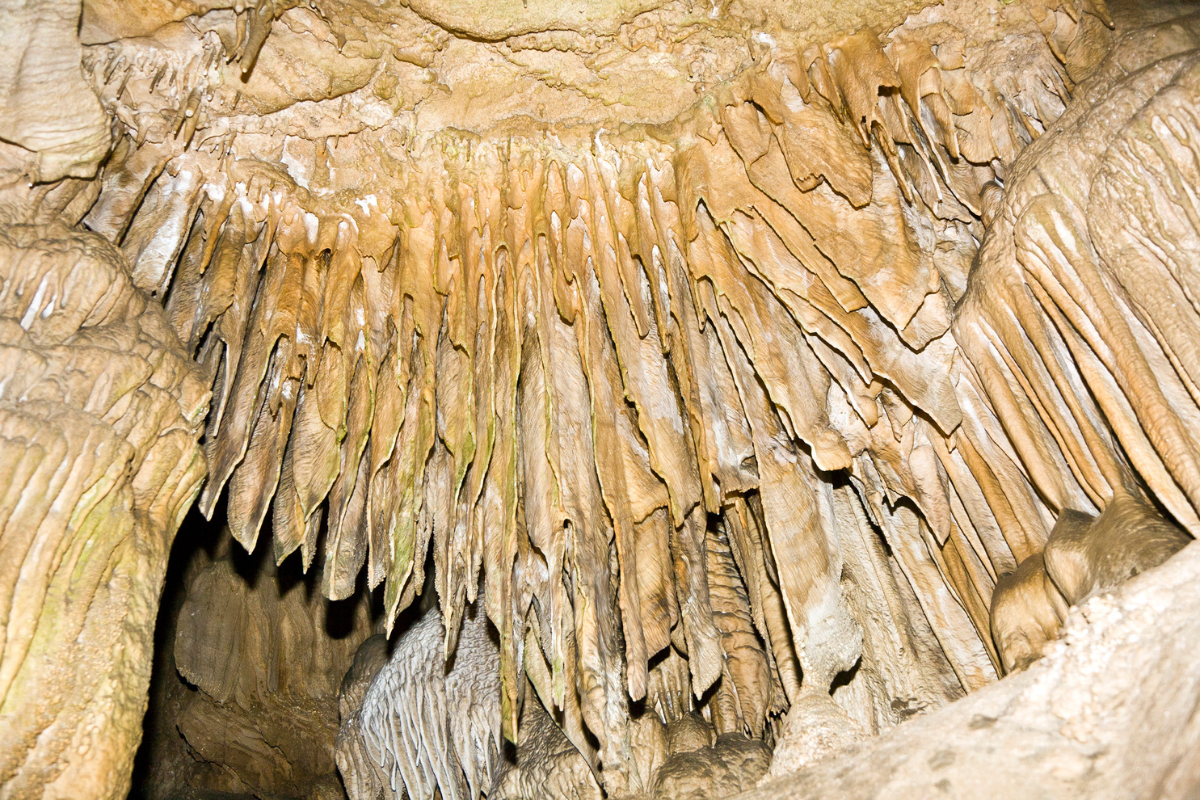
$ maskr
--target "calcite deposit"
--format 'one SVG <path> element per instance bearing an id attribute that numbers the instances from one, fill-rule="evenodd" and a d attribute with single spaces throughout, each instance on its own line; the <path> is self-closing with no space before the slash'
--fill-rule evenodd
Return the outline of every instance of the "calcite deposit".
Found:
<path id="1" fill-rule="evenodd" d="M 127 796 L 142 728 L 157 624 L 160 652 L 136 795 L 390 798 L 726 796 L 769 776 L 759 795 L 834 794 L 1097 797 L 1187 796 L 1200 786 L 1200 770 L 1174 733 L 1195 721 L 1126 715 L 1119 699 L 1191 679 L 1187 659 L 1122 656 L 1135 619 L 1193 642 L 1184 618 L 1161 607 L 1196 575 L 1188 544 L 1200 530 L 1200 305 L 1199 16 L 1185 6 L 1097 0 L 566 0 L 252 0 L 32 0 L 0 6 L 0 389 L 0 591 L 0 798 Z M 1003 749 L 1051 754 L 1011 782 L 956 783 Z M 1159 784 L 1126 781 L 1127 766 L 1100 753 L 1129 753 Z M 162 587 L 175 532 L 195 508 L 177 543 L 180 579 Z M 929 760 L 893 787 L 907 753 Z M 963 735 L 946 756 L 929 742 Z M 195 544 L 228 528 L 216 551 Z"/>

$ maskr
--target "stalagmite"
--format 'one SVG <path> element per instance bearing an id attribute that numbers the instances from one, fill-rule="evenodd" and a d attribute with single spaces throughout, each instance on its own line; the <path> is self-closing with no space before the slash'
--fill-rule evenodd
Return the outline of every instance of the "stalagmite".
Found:
<path id="1" fill-rule="evenodd" d="M 1056 639 L 1067 612 L 1067 604 L 1047 572 L 1043 555 L 1039 553 L 1026 558 L 1012 574 L 1001 576 L 996 584 L 991 601 L 991 632 L 1004 668 L 1008 672 L 1025 668 L 1044 655 L 1046 648 Z"/>

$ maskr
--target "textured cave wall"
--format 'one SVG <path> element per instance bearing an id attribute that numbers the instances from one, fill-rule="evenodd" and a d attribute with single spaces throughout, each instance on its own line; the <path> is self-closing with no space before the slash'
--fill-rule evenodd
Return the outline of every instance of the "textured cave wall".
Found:
<path id="1" fill-rule="evenodd" d="M 149 679 L 156 608 L 174 532 L 199 491 L 206 469 L 198 440 L 210 395 L 156 303 L 132 284 L 128 260 L 108 241 L 76 226 L 100 189 L 92 177 L 111 146 L 109 120 L 80 70 L 79 3 L 28 2 L 0 6 L 0 222 L 0 317 L 3 321 L 0 406 L 4 496 L 0 508 L 0 794 L 5 797 L 122 796 L 128 792 L 133 755 L 139 741 Z"/>
<path id="2" fill-rule="evenodd" d="M 4 499 L 0 560 L 4 590 L 0 603 L 3 637 L 0 665 L 0 792 L 6 797 L 122 796 L 128 789 L 132 756 L 141 736 L 158 596 L 174 531 L 199 490 L 205 467 L 196 439 L 209 395 L 161 314 L 161 307 L 133 286 L 123 254 L 103 239 L 55 224 L 8 225 L 0 240 L 5 376 L 0 394 Z"/>
<path id="3" fill-rule="evenodd" d="M 82 75 L 114 122 L 115 142 L 98 178 L 28 188 L 9 178 L 5 196 L 23 213 L 85 226 L 56 236 L 92 243 L 170 354 L 156 369 L 195 359 L 199 384 L 171 373 L 182 425 L 161 414 L 138 435 L 195 441 L 201 422 L 209 477 L 198 505 L 210 516 L 221 502 L 236 541 L 281 562 L 297 549 L 305 570 L 319 560 L 323 594 L 347 598 L 361 575 L 383 592 L 388 625 L 433 583 L 446 619 L 443 653 L 451 655 L 466 604 L 478 600 L 499 633 L 500 727 L 516 738 L 526 682 L 614 795 L 645 789 L 633 765 L 631 707 L 642 702 L 670 721 L 700 704 L 719 732 L 761 734 L 806 692 L 829 693 L 859 729 L 873 734 L 994 681 L 1002 670 L 988 627 L 995 580 L 1038 550 L 1063 509 L 1098 510 L 1119 490 L 1152 499 L 1191 533 L 1197 532 L 1196 393 L 1191 373 L 1194 166 L 1190 160 L 1192 22 L 1131 38 L 1088 80 L 1113 41 L 1103 2 L 899 4 L 612 4 L 585 21 L 577 7 L 534 3 L 497 29 L 473 7 L 342 3 L 305 5 L 85 4 Z M 171 534 L 201 475 L 193 451 L 178 443 L 180 471 L 163 483 L 174 504 L 144 527 L 164 544 L 146 560 L 137 615 L 143 642 Z M 10 176 L 85 175 L 86 167 L 34 172 L 39 142 L 3 132 Z M 12 318 L 33 320 L 45 293 L 29 289 Z M 136 735 L 123 727 L 112 752 L 125 765 Z M 127 648 L 143 675 L 149 654 Z M 120 372 L 131 387 L 158 379 Z M 144 697 L 144 676 L 121 689 Z"/>
<path id="4" fill-rule="evenodd" d="M 80 23 L 81 5 L 74 0 L 37 0 L 33 2 L 5 3 L 0 9 L 0 28 L 6 53 L 0 64 L 0 141 L 20 147 L 6 154 L 6 162 L 16 154 L 21 171 L 33 182 L 55 182 L 67 176 L 91 178 L 112 144 L 107 115 L 78 69 L 83 53 L 76 32 Z M 6 174 L 12 166 L 6 163 Z"/>
<path id="5" fill-rule="evenodd" d="M 1196 156 L 1193 147 L 1200 20 L 1190 15 L 1128 32 L 1075 95 L 1074 105 L 1016 160 L 980 251 L 966 299 L 959 305 L 954 330 L 1001 414 L 1013 447 L 1051 508 L 1108 508 L 1102 519 L 1145 512 L 1134 497 L 1144 491 L 1182 522 L 1189 518 L 1191 402 L 1186 399 L 1190 359 L 1182 353 L 1196 337 L 1196 309 L 1190 301 L 1193 226 Z M 1184 798 L 1198 792 L 1196 767 L 1195 584 L 1198 554 L 1194 543 L 1165 564 L 1140 576 L 1114 547 L 1096 569 L 1124 565 L 1129 582 L 1113 590 L 1084 592 L 1044 659 L 1027 671 L 871 743 L 844 745 L 840 755 L 746 794 L 747 800 L 777 797 L 858 797 L 999 796 Z M 1153 531 L 1113 526 L 1108 535 L 1145 547 Z"/>
<path id="6" fill-rule="evenodd" d="M 748 728 L 760 728 L 777 688 L 828 685 L 867 651 L 856 679 L 838 694 L 871 731 L 996 678 L 986 610 L 993 577 L 1041 544 L 1051 519 L 1022 470 L 992 459 L 1007 439 L 970 374 L 945 368 L 955 352 L 949 309 L 964 289 L 987 181 L 1065 108 L 1071 76 L 1104 28 L 1096 14 L 1042 11 L 1042 28 L 1026 9 L 1013 9 L 1007 26 L 978 41 L 928 12 L 882 43 L 868 30 L 804 52 L 771 48 L 693 124 L 709 138 L 674 130 L 668 147 L 650 133 L 585 142 L 533 136 L 500 146 L 456 134 L 430 132 L 399 149 L 391 125 L 338 139 L 244 134 L 287 167 L 252 161 L 202 129 L 155 145 L 153 122 L 137 123 L 147 142 L 111 162 L 106 184 L 149 187 L 132 221 L 120 193 L 102 194 L 87 222 L 124 235 L 146 285 L 168 293 L 167 311 L 215 381 L 207 448 L 213 476 L 201 505 L 211 510 L 228 479 L 230 527 L 249 546 L 270 511 L 277 558 L 297 548 L 311 561 L 327 501 L 326 590 L 337 597 L 365 565 L 372 585 L 386 579 L 386 605 L 393 615 L 423 589 L 423 552 L 432 546 L 451 630 L 484 571 L 486 608 L 500 631 L 505 726 L 513 728 L 524 669 L 585 751 L 584 725 L 600 740 L 599 760 L 623 773 L 629 758 L 625 692 L 638 701 L 656 686 L 647 661 L 666 646 L 688 655 L 684 693 L 734 684 Z M 706 515 L 716 514 L 734 564 L 732 595 L 724 594 Z M 757 656 L 742 664 L 735 656 L 739 631 L 714 624 L 740 620 Z M 960 445 L 961 395 L 975 402 L 972 436 Z M 221 113 L 219 89 L 193 118 Z M 304 97 L 275 113 L 294 124 Z M 876 526 L 884 531 L 892 556 L 880 556 Z M 849 468 L 853 482 L 817 475 Z"/>
<path id="7" fill-rule="evenodd" d="M 1200 550 L 1193 544 L 1169 562 L 1128 582 L 1116 591 L 1093 598 L 1072 613 L 1059 645 L 1037 665 L 879 738 L 851 746 L 836 756 L 738 796 L 739 800 L 806 800 L 824 798 L 911 800 L 939 796 L 959 797 L 1128 798 L 1171 800 L 1195 797 L 1200 789 L 1200 725 L 1195 711 L 1200 695 L 1200 675 L 1194 655 L 1200 607 Z"/>

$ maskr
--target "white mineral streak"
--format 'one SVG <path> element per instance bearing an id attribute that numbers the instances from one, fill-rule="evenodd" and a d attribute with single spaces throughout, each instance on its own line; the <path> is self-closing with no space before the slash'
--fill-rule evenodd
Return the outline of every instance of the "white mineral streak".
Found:
<path id="1" fill-rule="evenodd" d="M 371 683 L 358 712 L 349 723 L 365 743 L 367 753 L 381 769 L 390 798 L 408 797 L 414 800 L 433 800 L 436 791 L 446 800 L 474 798 L 491 787 L 499 757 L 500 727 L 498 656 L 483 613 L 465 615 L 453 664 L 447 671 L 441 656 L 443 629 L 439 613 L 429 613 L 398 638 L 390 657 Z"/>

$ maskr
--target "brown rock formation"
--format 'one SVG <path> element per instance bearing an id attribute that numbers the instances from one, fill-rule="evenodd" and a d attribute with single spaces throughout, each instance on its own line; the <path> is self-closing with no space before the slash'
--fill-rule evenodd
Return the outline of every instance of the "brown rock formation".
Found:
<path id="1" fill-rule="evenodd" d="M 330 791 L 341 688 L 338 763 L 351 796 L 475 796 L 490 789 L 521 797 L 546 784 L 567 795 L 708 794 L 747 789 L 773 750 L 807 766 L 837 750 L 926 746 L 852 743 L 980 689 L 1045 647 L 1057 626 L 1034 614 L 1039 642 L 1022 655 L 1011 646 L 1031 612 L 1005 600 L 1045 569 L 1072 603 L 1164 558 L 1200 531 L 1196 186 L 1199 19 L 1169 7 L 1107 9 L 1101 0 L 898 0 L 459 2 L 86 0 L 81 7 L 47 0 L 0 10 L 0 41 L 17 57 L 0 65 L 1 346 L 11 354 L 0 381 L 0 436 L 13 444 L 11 487 L 0 503 L 0 673 L 0 796 L 124 793 L 149 671 L 149 634 L 171 537 L 208 471 L 198 507 L 247 550 L 319 575 L 320 598 L 290 590 L 270 568 L 250 587 L 222 559 L 190 575 L 174 641 L 175 666 L 198 690 L 169 722 L 216 779 L 190 788 L 294 796 Z M 323 632 L 325 603 L 352 597 L 364 572 L 389 632 L 419 597 L 440 609 L 351 661 L 368 623 L 338 641 Z M 1096 512 L 1104 544 L 1046 545 L 1053 521 Z M 1111 568 L 1099 553 L 1141 553 L 1147 529 L 1171 545 Z M 714 738 L 688 753 L 668 751 L 701 718 Z M 1147 524 L 1100 525 L 1127 512 L 1126 501 L 1158 515 Z"/>
<path id="2" fill-rule="evenodd" d="M 7 3 L 0 10 L 0 27 L 7 56 L 0 62 L 0 140 L 20 147 L 7 155 L 31 182 L 54 182 L 69 176 L 88 178 L 94 176 L 101 160 L 106 156 L 111 143 L 107 117 L 79 70 L 82 51 L 75 33 L 80 18 L 80 3 L 69 0 L 39 0 L 35 2 Z"/>
<path id="3" fill-rule="evenodd" d="M 1191 541 L 1191 537 L 1150 506 L 1122 492 L 1116 494 L 1100 515 L 1094 518 L 1074 512 L 1065 511 L 1056 523 L 1046 544 L 1046 571 L 1068 602 L 1078 604 L 1097 591 L 1112 588 L 1145 570 L 1160 564 Z"/>
<path id="4" fill-rule="evenodd" d="M 0 322 L 4 335 L 0 412 L 3 534 L 0 542 L 0 796 L 9 797 L 119 796 L 128 792 L 133 753 L 139 741 L 149 679 L 156 608 L 173 534 L 200 488 L 205 468 L 196 440 L 209 394 L 164 318 L 161 307 L 133 285 L 122 253 L 98 236 L 57 225 L 9 225 L 0 235 Z"/>
<path id="5" fill-rule="evenodd" d="M 916 799 L 933 796 L 1014 798 L 1149 797 L 1169 799 L 1195 797 L 1198 783 L 1197 757 L 1200 731 L 1194 712 L 1200 685 L 1194 653 L 1200 606 L 1200 587 L 1194 579 L 1200 566 L 1200 551 L 1191 545 L 1175 559 L 1072 611 L 1061 644 L 1029 669 L 834 758 L 739 796 L 738 800 L 895 797 Z"/>
<path id="6" fill-rule="evenodd" d="M 1013 573 L 1001 576 L 997 581 L 991 601 L 991 628 L 993 639 L 1006 672 L 1022 669 L 1044 655 L 1049 644 L 1056 639 L 1067 614 L 1067 604 L 1047 572 L 1043 556 L 1040 552 L 1025 558 Z"/>

